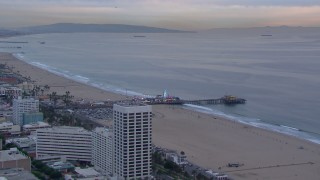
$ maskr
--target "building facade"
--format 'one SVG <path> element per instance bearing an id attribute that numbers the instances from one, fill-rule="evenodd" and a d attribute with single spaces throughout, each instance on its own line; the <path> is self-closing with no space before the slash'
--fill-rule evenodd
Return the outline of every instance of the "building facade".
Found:
<path id="1" fill-rule="evenodd" d="M 151 142 L 152 136 L 152 110 L 151 106 L 147 105 L 133 104 L 115 104 L 113 107 L 113 119 L 114 127 L 113 125 L 114 137 L 114 172 L 115 176 L 118 176 L 118 179 L 149 179 L 151 175 L 152 156 L 151 155 L 152 146 Z"/>
<path id="2" fill-rule="evenodd" d="M 48 128 L 52 127 L 47 123 L 43 122 L 35 122 L 37 123 L 27 124 L 22 126 L 22 130 L 25 132 L 37 131 L 35 130 L 43 128 Z"/>
<path id="3" fill-rule="evenodd" d="M 28 113 L 23 113 L 23 125 L 33 124 L 39 122 L 43 122 L 43 113 L 41 112 L 26 112 Z"/>
<path id="4" fill-rule="evenodd" d="M 4 134 L 8 133 L 13 134 L 19 134 L 20 132 L 21 127 L 19 125 L 15 125 L 11 122 L 3 122 L 1 123 L 0 124 L 0 133 L 4 133 Z"/>
<path id="5" fill-rule="evenodd" d="M 4 150 L 0 151 L 0 169 L 11 168 L 22 168 L 25 170 L 30 172 L 31 170 L 31 159 L 23 154 L 16 148 L 12 148 L 9 150 Z"/>
<path id="6" fill-rule="evenodd" d="M 22 89 L 15 87 L 9 86 L 11 87 L 0 87 L 0 96 L 11 96 L 16 98 L 22 95 Z"/>
<path id="7" fill-rule="evenodd" d="M 109 129 L 98 127 L 93 131 L 92 136 L 92 142 L 93 140 L 92 147 L 92 164 L 94 165 L 95 169 L 101 172 L 102 174 L 107 175 L 112 175 L 113 173 L 113 133 Z"/>
<path id="8" fill-rule="evenodd" d="M 36 146 L 36 158 L 42 157 L 49 156 L 65 156 L 67 160 L 77 160 L 87 162 L 91 162 L 92 154 L 92 133 L 80 127 L 74 127 L 63 126 L 59 127 L 47 128 L 42 129 L 38 129 L 36 132 L 37 141 Z"/>
<path id="9" fill-rule="evenodd" d="M 13 123 L 16 124 L 20 125 L 20 126 L 24 125 L 23 122 L 23 115 L 24 113 L 35 112 L 39 112 L 39 100 L 36 100 L 32 98 L 28 99 L 24 99 L 18 98 L 20 99 L 14 99 L 13 102 Z"/>

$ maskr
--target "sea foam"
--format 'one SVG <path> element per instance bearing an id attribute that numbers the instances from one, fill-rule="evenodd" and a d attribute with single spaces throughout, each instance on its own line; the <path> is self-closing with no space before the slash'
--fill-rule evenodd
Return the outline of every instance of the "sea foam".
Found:
<path id="1" fill-rule="evenodd" d="M 292 127 L 284 125 L 280 125 L 272 124 L 264 122 L 259 119 L 240 116 L 235 115 L 231 114 L 227 114 L 218 110 L 209 108 L 207 107 L 189 104 L 185 104 L 184 107 L 186 109 L 192 110 L 203 113 L 209 114 L 220 117 L 225 118 L 229 120 L 236 121 L 243 124 L 250 125 L 255 127 L 273 131 L 276 132 L 292 136 L 310 141 L 317 144 L 320 144 L 320 140 L 309 133 L 303 131 L 297 128 Z"/>
<path id="2" fill-rule="evenodd" d="M 265 122 L 261 121 L 260 119 L 241 116 L 231 114 L 227 114 L 218 110 L 212 108 L 201 106 L 189 104 L 185 104 L 183 107 L 186 109 L 188 109 L 203 113 L 210 114 L 228 119 L 234 121 L 260 128 L 265 129 L 284 134 L 296 137 L 301 139 L 305 139 L 314 143 L 320 144 L 320 140 L 311 133 L 306 132 L 297 128 L 285 125 L 279 124 L 272 124 Z M 132 96 L 152 97 L 151 95 L 147 95 L 137 92 L 130 90 L 117 87 L 109 84 L 105 84 L 97 82 L 87 77 L 80 75 L 73 74 L 68 71 L 62 71 L 58 69 L 39 62 L 33 61 L 26 61 L 24 54 L 17 53 L 13 55 L 19 59 L 30 64 L 50 72 L 63 77 L 82 83 L 107 91 L 123 95 Z"/>

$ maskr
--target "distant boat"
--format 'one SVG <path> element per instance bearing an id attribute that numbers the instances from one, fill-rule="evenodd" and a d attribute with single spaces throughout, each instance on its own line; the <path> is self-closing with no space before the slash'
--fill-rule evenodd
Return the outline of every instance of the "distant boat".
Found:
<path id="1" fill-rule="evenodd" d="M 270 34 L 264 34 L 260 36 L 264 36 L 269 37 L 273 35 Z"/>
<path id="2" fill-rule="evenodd" d="M 39 43 L 41 44 L 45 44 L 45 42 L 43 41 L 41 42 Z"/>
<path id="3" fill-rule="evenodd" d="M 132 37 L 139 38 L 145 38 L 147 36 L 141 35 L 135 35 Z"/>

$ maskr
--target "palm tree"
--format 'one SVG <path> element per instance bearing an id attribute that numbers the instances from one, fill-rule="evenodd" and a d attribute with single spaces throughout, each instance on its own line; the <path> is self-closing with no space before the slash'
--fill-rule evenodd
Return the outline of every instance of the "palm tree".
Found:
<path id="1" fill-rule="evenodd" d="M 70 96 L 70 91 L 66 91 L 66 93 L 67 94 L 63 95 L 63 100 L 67 107 L 71 102 L 71 99 L 75 97 L 71 95 Z"/>
<path id="2" fill-rule="evenodd" d="M 25 91 L 23 91 L 22 96 L 22 98 L 24 98 L 30 95 Z"/>
<path id="3" fill-rule="evenodd" d="M 35 85 L 33 89 L 31 91 L 33 96 L 38 96 L 38 94 L 40 90 L 40 86 Z"/>
<path id="4" fill-rule="evenodd" d="M 54 107 L 56 105 L 57 101 L 59 98 L 60 97 L 58 97 L 56 92 L 51 92 L 53 93 L 49 94 L 49 98 L 51 102 L 52 100 L 54 103 Z"/>
<path id="5" fill-rule="evenodd" d="M 49 85 L 45 85 L 44 88 L 47 92 L 50 88 L 50 86 Z"/>

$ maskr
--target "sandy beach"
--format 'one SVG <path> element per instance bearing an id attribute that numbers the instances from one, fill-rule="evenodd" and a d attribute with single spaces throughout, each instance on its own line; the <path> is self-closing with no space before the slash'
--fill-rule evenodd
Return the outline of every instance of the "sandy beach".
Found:
<path id="1" fill-rule="evenodd" d="M 320 145 L 309 142 L 304 140 L 278 133 L 242 124 L 229 120 L 181 108 L 181 106 L 153 106 L 153 111 L 155 114 L 153 121 L 153 141 L 156 146 L 185 152 L 189 160 L 207 169 L 213 169 L 217 171 L 220 166 L 220 172 L 225 172 L 235 179 L 251 180 L 260 179 L 268 179 L 272 180 L 279 179 L 283 180 L 320 179 Z M 61 95 L 68 91 L 78 99 L 93 100 L 109 100 L 125 99 L 124 96 L 109 92 L 61 77 L 18 60 L 8 53 L 0 53 L 0 63 L 6 63 L 10 66 L 16 67 L 13 70 L 27 77 L 29 76 L 39 85 L 50 85 L 50 92 L 54 91 Z M 225 165 L 231 162 L 243 164 L 243 166 L 236 168 L 229 168 Z"/>

